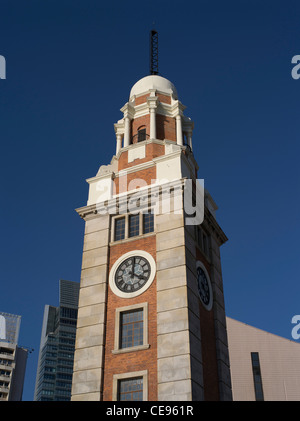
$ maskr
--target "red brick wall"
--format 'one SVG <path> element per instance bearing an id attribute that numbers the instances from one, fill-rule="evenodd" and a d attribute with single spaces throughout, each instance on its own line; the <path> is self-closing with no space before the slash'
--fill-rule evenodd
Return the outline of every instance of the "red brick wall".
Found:
<path id="1" fill-rule="evenodd" d="M 175 118 L 156 113 L 156 138 L 162 140 L 166 139 L 171 140 L 176 142 L 176 120 Z M 137 137 L 138 139 L 137 133 L 140 128 L 146 128 L 146 134 L 150 136 L 150 114 L 131 120 L 131 129 L 132 143 L 137 143 Z M 149 137 L 147 135 L 147 140 Z"/>
<path id="2" fill-rule="evenodd" d="M 176 142 L 176 119 L 171 117 L 165 116 L 160 114 L 156 114 L 156 123 L 157 139 L 164 140 L 164 139 L 171 140 Z"/>
<path id="3" fill-rule="evenodd" d="M 118 163 L 118 171 L 119 171 L 127 167 L 128 165 L 128 151 L 122 151 L 122 152 L 119 158 Z"/>
<path id="4" fill-rule="evenodd" d="M 169 95 L 157 93 L 156 95 L 158 98 L 160 102 L 164 103 L 171 104 L 171 96 Z M 135 98 L 135 106 L 146 102 L 147 101 L 147 97 L 149 97 L 149 94 L 146 94 Z"/>
<path id="5" fill-rule="evenodd" d="M 171 104 L 171 96 L 163 94 L 157 93 L 156 95 L 158 98 L 160 102 L 164 103 Z"/>
<path id="6" fill-rule="evenodd" d="M 152 167 L 142 170 L 127 174 L 123 176 L 117 177 L 114 181 L 114 194 L 118 194 L 123 192 L 128 191 L 128 186 L 132 189 L 149 185 L 155 182 L 156 178 L 156 167 L 152 165 Z M 141 185 L 139 185 L 138 181 L 135 184 L 135 180 L 137 180 L 141 180 Z M 131 186 L 128 185 L 131 183 Z"/>
<path id="7" fill-rule="evenodd" d="M 165 154 L 165 149 L 164 145 L 154 144 L 156 143 L 149 143 L 151 144 L 146 144 L 146 154 L 145 158 L 140 159 L 140 158 L 136 159 L 133 161 L 128 163 L 128 151 L 123 151 L 121 155 L 120 156 L 118 163 L 118 171 L 119 171 L 126 168 L 132 167 L 139 164 L 150 161 L 154 158 Z"/>
<path id="8" fill-rule="evenodd" d="M 203 367 L 204 396 L 205 401 L 219 401 L 218 374 L 216 350 L 216 342 L 214 324 L 214 314 L 213 310 L 207 311 L 199 300 L 200 325 L 202 353 Z M 208 274 L 210 274 L 210 265 L 200 251 L 197 249 L 196 258 L 203 263 L 207 270 Z"/>
<path id="9" fill-rule="evenodd" d="M 110 327 L 106 331 L 105 353 L 104 364 L 104 376 L 103 401 L 110 401 L 112 398 L 112 389 L 113 375 L 135 371 L 148 370 L 148 400 L 157 400 L 157 324 L 156 277 L 149 288 L 139 296 L 129 299 L 121 298 L 112 293 L 108 286 L 107 305 L 107 319 L 106 324 Z M 117 354 L 113 354 L 114 344 L 115 320 L 115 312 L 116 308 L 127 306 L 144 302 L 148 302 L 148 337 L 149 349 L 133 352 Z M 155 235 L 148 237 L 110 246 L 110 254 L 109 265 L 110 269 L 116 260 L 125 253 L 134 250 L 142 249 L 151 254 L 156 261 L 156 240 Z"/>
<path id="10" fill-rule="evenodd" d="M 147 96 L 148 98 L 149 94 L 146 94 L 135 98 L 135 106 L 138 105 L 139 105 L 146 102 L 147 100 Z"/>

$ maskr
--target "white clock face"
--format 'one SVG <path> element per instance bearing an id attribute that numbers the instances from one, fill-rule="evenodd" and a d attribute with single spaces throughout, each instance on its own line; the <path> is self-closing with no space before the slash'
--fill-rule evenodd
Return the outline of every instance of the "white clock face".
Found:
<path id="1" fill-rule="evenodd" d="M 200 262 L 198 260 L 196 268 L 197 272 L 197 281 L 199 296 L 202 303 L 207 310 L 210 310 L 212 307 L 212 289 L 209 277 L 204 265 Z"/>
<path id="2" fill-rule="evenodd" d="M 120 263 L 116 271 L 115 276 L 115 283 L 118 289 L 126 293 L 129 293 L 137 291 L 145 285 L 149 278 L 151 273 L 151 269 L 150 264 L 147 259 L 141 256 L 137 255 L 133 255 L 132 257 L 129 257 Z"/>
<path id="3" fill-rule="evenodd" d="M 156 267 L 153 257 L 148 253 L 142 250 L 134 250 L 123 255 L 113 264 L 109 277 L 109 284 L 112 291 L 117 295 L 124 298 L 131 298 L 141 294 L 150 287 L 155 277 Z"/>

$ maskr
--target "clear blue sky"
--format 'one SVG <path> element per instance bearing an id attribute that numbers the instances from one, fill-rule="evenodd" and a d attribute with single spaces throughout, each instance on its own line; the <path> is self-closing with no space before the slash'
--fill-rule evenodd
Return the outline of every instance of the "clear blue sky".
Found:
<path id="1" fill-rule="evenodd" d="M 1 198 L 0 218 L 1 230 L 1 280 L 0 311 L 22 315 L 19 344 L 36 349 L 28 358 L 23 400 L 32 400 L 33 396 L 44 304 L 58 305 L 58 279 L 80 280 L 84 223 L 73 209 L 86 205 L 88 190 L 86 179 L 95 175 L 100 165 L 109 163 L 115 151 L 114 123 L 123 116 L 119 109 L 127 102 L 131 87 L 138 80 L 149 73 L 149 32 L 154 21 L 159 34 L 159 72 L 175 84 L 181 101 L 187 108 L 184 113 L 195 122 L 193 141 L 194 154 L 199 164 L 199 178 L 204 178 L 205 184 L 219 206 L 217 220 L 230 240 L 221 249 L 226 309 L 227 315 L 241 321 L 292 340 L 292 315 L 300 314 L 299 199 L 300 112 L 300 81 L 291 77 L 292 57 L 300 53 L 300 2 L 291 0 L 165 1 L 122 1 L 62 0 L 1 0 L 0 5 L 0 54 L 7 59 L 7 80 L 0 80 Z"/>

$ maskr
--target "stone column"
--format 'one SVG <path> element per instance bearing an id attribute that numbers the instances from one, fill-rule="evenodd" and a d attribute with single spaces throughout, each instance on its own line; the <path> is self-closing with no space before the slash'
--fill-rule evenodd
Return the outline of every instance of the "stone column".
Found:
<path id="1" fill-rule="evenodd" d="M 130 142 L 130 122 L 133 117 L 134 119 L 134 108 L 130 102 L 128 102 L 121 108 L 121 112 L 123 112 L 124 116 L 124 141 L 124 145 L 122 146 L 126 147 L 129 146 Z"/>
<path id="2" fill-rule="evenodd" d="M 181 145 L 182 147 L 183 143 L 182 124 L 181 120 L 181 116 L 179 113 L 176 117 L 176 130 L 177 144 Z"/>
<path id="3" fill-rule="evenodd" d="M 153 91 L 147 99 L 148 107 L 149 105 L 150 119 L 150 139 L 156 139 L 156 111 L 158 99 L 158 97 L 156 97 L 154 91 Z"/>
<path id="4" fill-rule="evenodd" d="M 125 127 L 124 140 L 124 147 L 129 146 L 130 142 L 130 118 L 127 116 L 126 115 L 124 119 L 125 123 Z"/>
<path id="5" fill-rule="evenodd" d="M 192 131 L 187 131 L 186 134 L 187 138 L 187 142 L 191 149 L 192 151 Z"/>
<path id="6" fill-rule="evenodd" d="M 124 123 L 123 121 L 119 121 L 119 122 L 114 124 L 114 129 L 116 136 L 116 156 L 122 147 L 122 141 L 124 134 Z"/>
<path id="7" fill-rule="evenodd" d="M 150 139 L 156 139 L 156 115 L 155 110 L 154 108 L 150 108 Z"/>
<path id="8" fill-rule="evenodd" d="M 116 153 L 117 155 L 120 150 L 122 146 L 122 134 L 117 134 L 117 142 L 116 149 Z"/>

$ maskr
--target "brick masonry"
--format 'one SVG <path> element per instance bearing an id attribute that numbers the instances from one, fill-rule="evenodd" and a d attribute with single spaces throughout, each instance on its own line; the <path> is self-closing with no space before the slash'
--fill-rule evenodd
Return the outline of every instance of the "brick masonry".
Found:
<path id="1" fill-rule="evenodd" d="M 129 372 L 133 372 L 148 369 L 148 400 L 157 400 L 157 324 L 156 285 L 156 278 L 148 289 L 138 297 L 127 299 L 116 296 L 108 287 L 107 301 L 105 350 L 104 369 L 103 399 L 108 401 L 112 399 L 112 395 L 113 375 Z M 128 352 L 119 354 L 113 354 L 114 345 L 115 321 L 115 313 L 117 308 L 129 306 L 144 302 L 148 302 L 148 338 L 149 348 L 144 350 Z M 130 251 L 141 249 L 148 252 L 156 261 L 156 242 L 155 235 L 144 238 L 115 244 L 110 247 L 109 269 L 120 256 Z"/>

